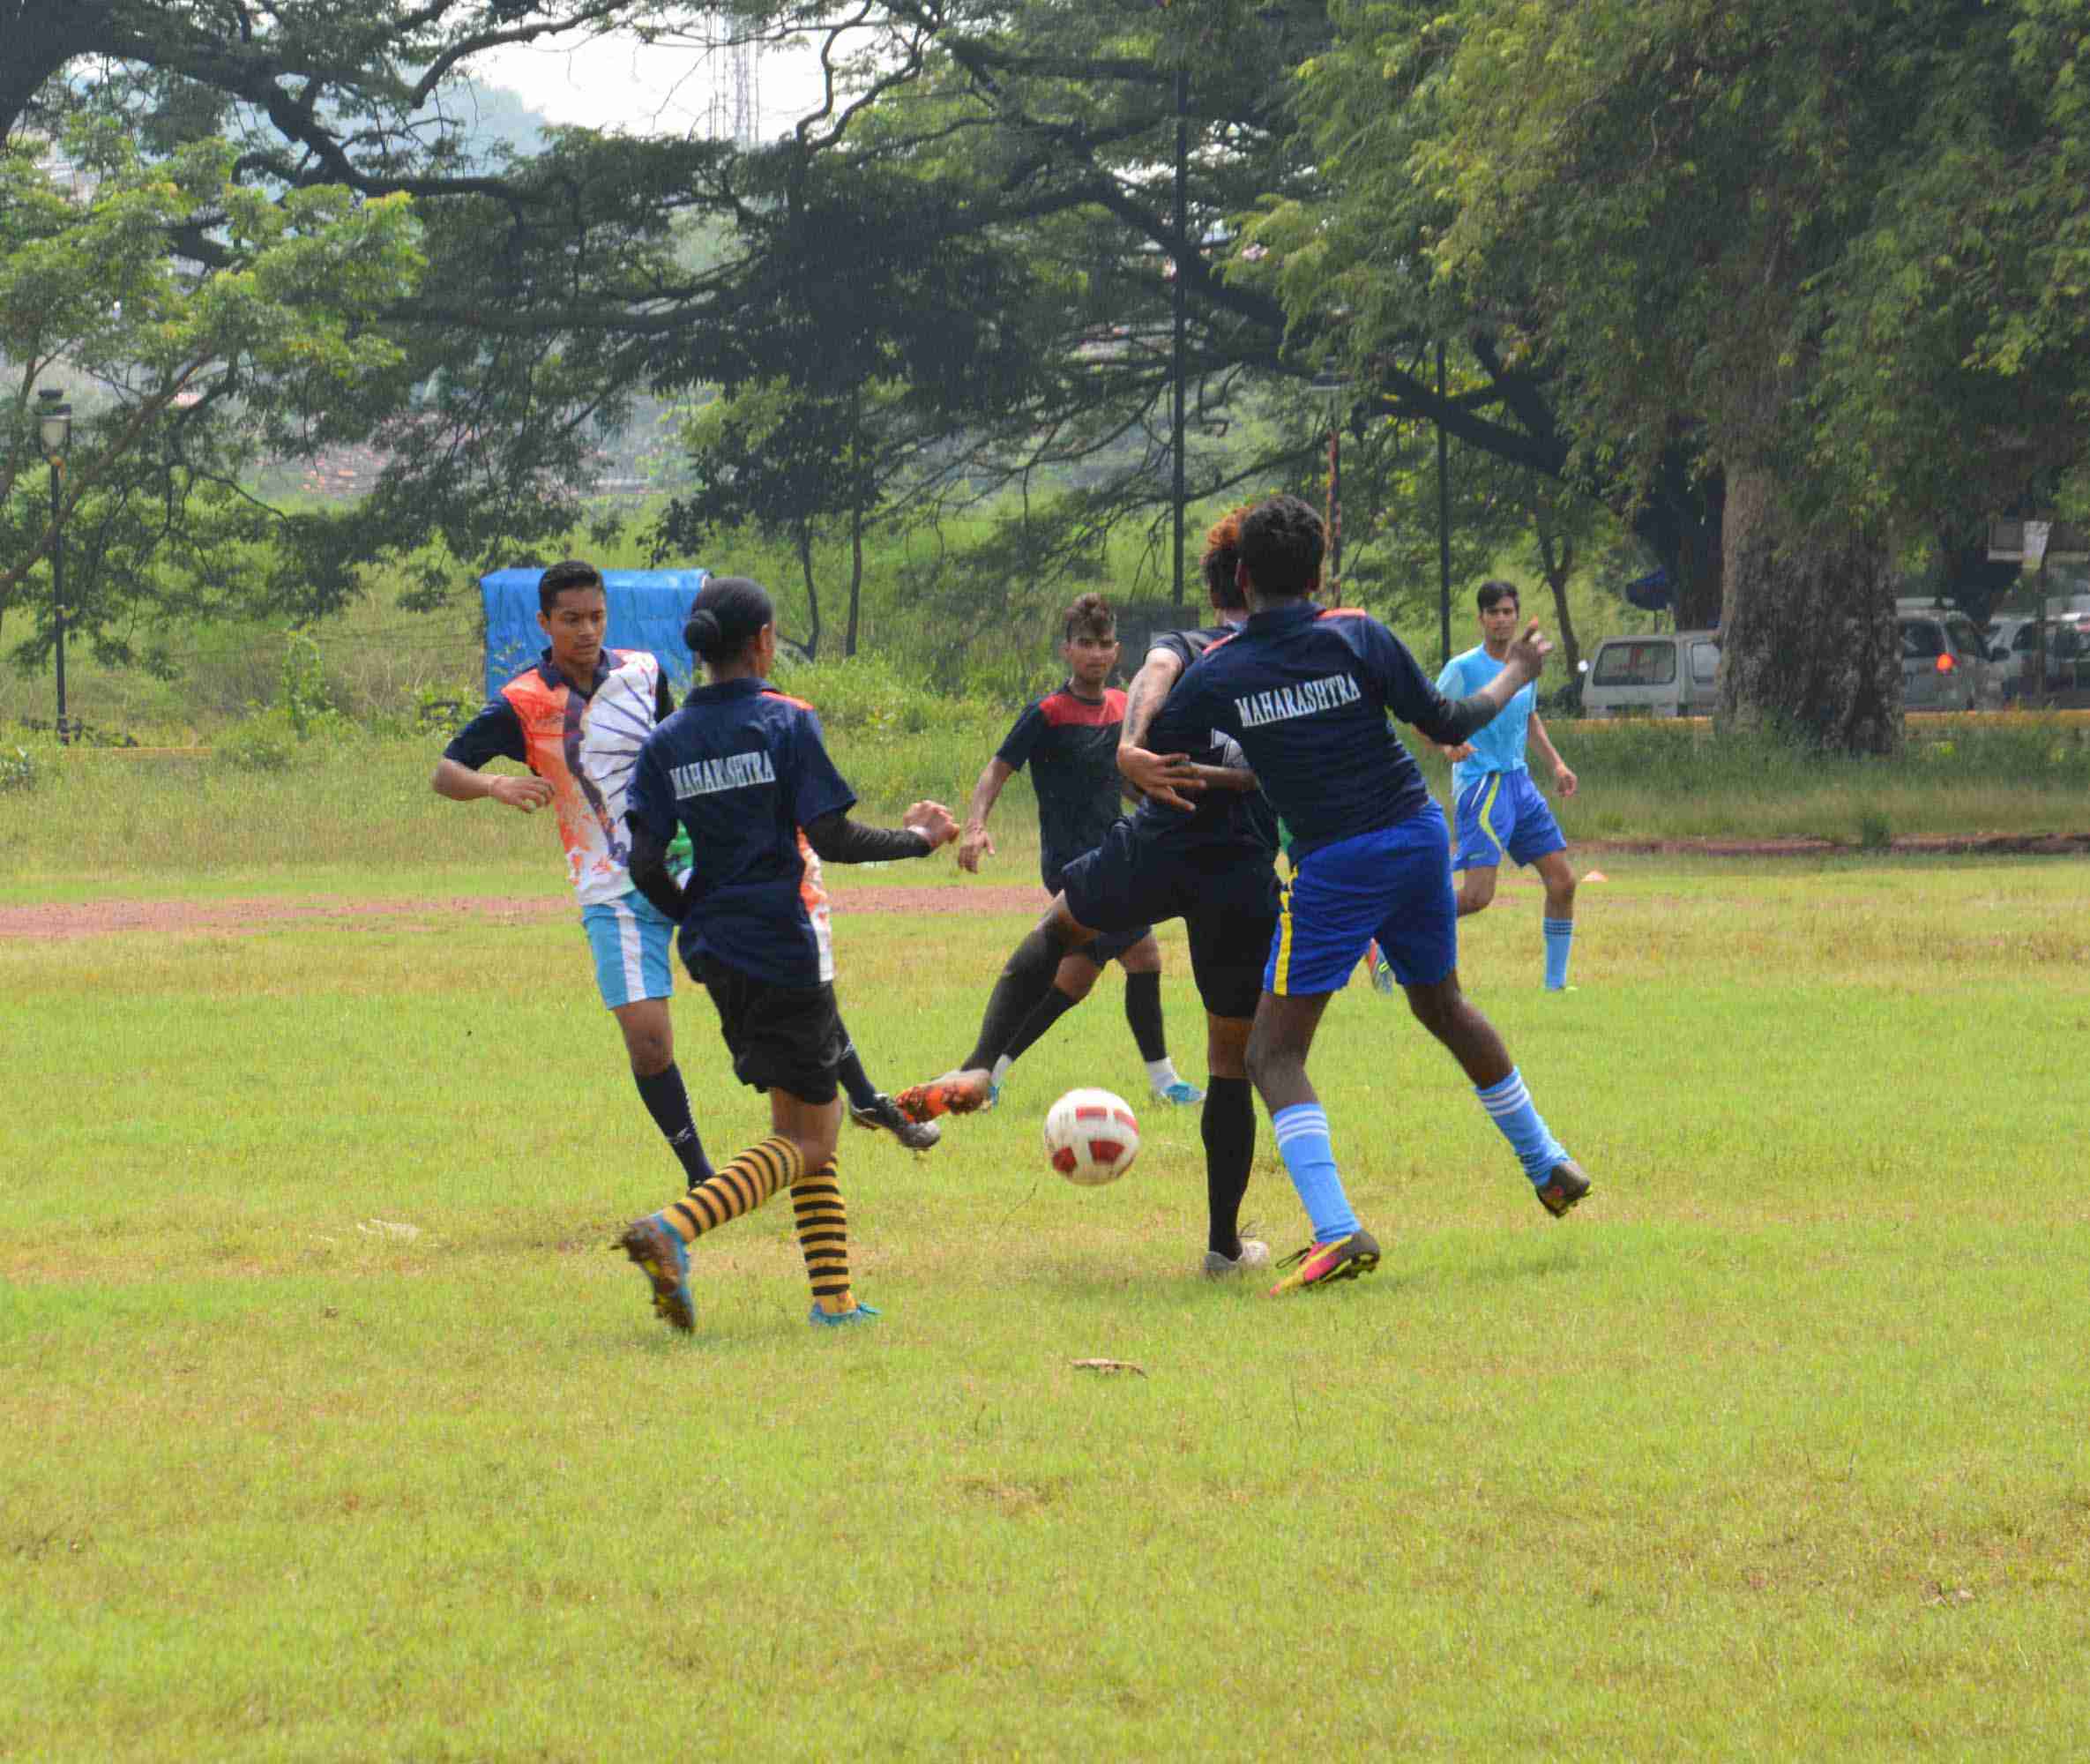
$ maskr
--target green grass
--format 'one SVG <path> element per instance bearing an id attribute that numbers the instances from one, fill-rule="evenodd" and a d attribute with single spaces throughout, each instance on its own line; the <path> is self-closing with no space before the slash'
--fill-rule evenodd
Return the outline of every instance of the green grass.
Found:
<path id="1" fill-rule="evenodd" d="M 887 1313 L 873 1332 L 816 1337 L 780 1204 L 699 1246 L 697 1337 L 669 1339 L 607 1240 L 622 1219 L 669 1198 L 672 1165 L 631 1094 L 570 920 L 488 923 L 446 914 L 0 946 L 11 1027 L 0 1297 L 0 1753 L 40 1758 L 1260 1757 L 1285 1749 L 1452 1757 L 2062 1757 L 2090 1740 L 2076 1680 L 2090 1625 L 2090 1431 L 2083 1391 L 2090 950 L 2081 863 L 1850 860 L 1774 865 L 1618 857 L 1583 892 L 1574 994 L 1539 993 L 1538 891 L 1518 884 L 1465 931 L 1464 973 L 1599 1190 L 1569 1222 L 1547 1221 L 1451 1065 L 1397 1007 L 1357 987 L 1332 1005 L 1315 1061 L 1353 1197 L 1390 1251 L 1375 1279 L 1290 1304 L 1195 1278 L 1204 1194 L 1196 1117 L 1142 1107 L 1147 1146 L 1122 1185 L 1079 1192 L 1044 1171 L 1034 1139 L 1043 1103 L 1077 1081 L 1140 1093 L 1115 978 L 1019 1065 L 1004 1104 L 922 1160 L 853 1132 L 842 1148 L 862 1293 Z M 968 1041 L 987 980 L 1024 920 L 840 915 L 843 1007 L 874 1073 L 890 1086 L 945 1065 Z M 284 891 L 444 897 L 545 877 L 547 830 L 512 817 L 535 871 L 478 839 L 427 864 L 280 871 Z M 761 1101 L 727 1081 L 703 995 L 682 997 L 681 1058 L 714 1151 L 761 1132 Z M 1281 1250 L 1300 1239 L 1299 1209 L 1265 1141 L 1249 1203 Z M 178 893 L 141 841 L 106 857 L 95 892 Z M 1178 1063 L 1203 1070 L 1178 931 L 1165 991 Z M 190 891 L 250 889 L 277 864 L 253 841 Z M 943 874 L 925 864 L 843 879 L 845 888 Z M 1136 1361 L 1145 1378 L 1074 1370 L 1094 1355 Z"/>

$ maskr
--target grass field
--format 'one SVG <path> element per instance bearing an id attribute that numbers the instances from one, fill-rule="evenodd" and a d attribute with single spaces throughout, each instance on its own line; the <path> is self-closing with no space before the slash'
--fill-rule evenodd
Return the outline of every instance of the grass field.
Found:
<path id="1" fill-rule="evenodd" d="M 45 1759 L 1146 1758 L 1273 1755 L 2058 1758 L 2090 1745 L 2079 1670 L 2090 1636 L 2090 1406 L 2080 1369 L 2090 1252 L 2090 932 L 2079 861 L 1718 863 L 1616 856 L 1583 892 L 1575 993 L 1540 993 L 1537 891 L 1513 886 L 1466 933 L 1463 971 L 1598 1192 L 1564 1224 L 1547 1220 L 1449 1062 L 1388 1002 L 1356 987 L 1332 1006 L 1317 1064 L 1353 1197 L 1390 1252 L 1374 1279 L 1288 1304 L 1196 1278 L 1204 1197 L 1196 1117 L 1142 1107 L 1147 1147 L 1122 1185 L 1079 1192 L 1044 1171 L 1034 1137 L 1044 1102 L 1079 1081 L 1140 1092 L 1115 979 L 1020 1065 L 1004 1105 L 922 1158 L 850 1132 L 841 1169 L 875 1330 L 816 1337 L 781 1203 L 698 1246 L 696 1337 L 669 1338 L 608 1238 L 671 1195 L 673 1166 L 633 1096 L 567 916 L 509 924 L 438 914 L 0 945 L 11 1084 L 0 1270 L 0 1756 Z M 972 915 L 956 886 L 946 914 L 840 914 L 843 1006 L 875 1075 L 892 1086 L 953 1059 L 1022 916 Z M 259 842 L 190 876 L 158 865 L 150 821 L 107 843 L 72 894 L 549 894 L 545 827 L 456 812 L 482 840 L 403 863 L 406 844 L 306 867 Z M 759 1134 L 760 1100 L 728 1082 L 703 995 L 677 1001 L 683 1064 L 714 1153 Z M 1247 1210 L 1286 1251 L 1303 1222 L 1265 1136 Z M 1178 1064 L 1204 1068 L 1178 931 L 1165 990 Z M 927 863 L 843 878 L 847 901 L 950 875 Z M 0 906 L 56 893 L 39 856 L 0 881 Z M 1090 1356 L 1134 1361 L 1145 1376 L 1076 1370 Z"/>

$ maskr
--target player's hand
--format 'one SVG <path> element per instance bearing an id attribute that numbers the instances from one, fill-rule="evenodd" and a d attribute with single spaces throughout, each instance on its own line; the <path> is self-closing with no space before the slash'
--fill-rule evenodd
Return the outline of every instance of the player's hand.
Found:
<path id="1" fill-rule="evenodd" d="M 1184 753 L 1161 755 L 1138 746 L 1120 746 L 1116 755 L 1119 770 L 1125 779 L 1146 797 L 1184 812 L 1193 812 L 1198 804 L 1192 799 L 1207 787 L 1198 768 Z"/>
<path id="2" fill-rule="evenodd" d="M 1454 745 L 1442 747 L 1441 751 L 1447 760 L 1456 764 L 1472 757 L 1474 751 L 1473 744 L 1469 742 L 1462 742 Z"/>
<path id="3" fill-rule="evenodd" d="M 1564 798 L 1575 796 L 1579 781 L 1576 774 L 1564 761 L 1556 764 L 1555 774 L 1556 784 Z"/>
<path id="4" fill-rule="evenodd" d="M 1542 633 L 1536 617 L 1529 622 L 1521 634 L 1510 644 L 1505 657 L 1505 663 L 1518 668 L 1526 679 L 1535 679 L 1542 670 L 1545 660 L 1552 652 L 1554 646 Z"/>
<path id="5" fill-rule="evenodd" d="M 996 848 L 986 828 L 975 822 L 967 826 L 959 839 L 956 857 L 959 868 L 970 873 L 979 874 L 980 859 L 995 854 Z"/>
<path id="6" fill-rule="evenodd" d="M 529 813 L 553 802 L 554 793 L 549 782 L 534 774 L 524 778 L 500 774 L 490 779 L 488 794 L 498 801 L 522 812 Z"/>
<path id="7" fill-rule="evenodd" d="M 957 824 L 950 811 L 942 804 L 931 801 L 922 801 L 913 804 L 902 817 L 902 826 L 923 835 L 929 841 L 929 849 L 932 851 L 958 837 Z"/>

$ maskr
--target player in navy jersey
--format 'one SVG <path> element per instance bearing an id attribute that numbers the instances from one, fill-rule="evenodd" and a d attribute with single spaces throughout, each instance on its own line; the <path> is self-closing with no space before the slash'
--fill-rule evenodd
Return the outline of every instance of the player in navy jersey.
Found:
<path id="1" fill-rule="evenodd" d="M 919 1120 L 982 1107 L 991 1092 L 991 1066 L 1011 1027 L 1027 1021 L 1069 956 L 1124 928 L 1182 916 L 1188 934 L 1192 973 L 1207 1013 L 1209 1074 L 1201 1119 L 1208 1192 L 1208 1236 L 1201 1271 L 1218 1280 L 1269 1263 L 1267 1245 L 1241 1235 L 1239 1215 L 1254 1155 L 1256 1115 L 1243 1061 L 1277 907 L 1276 821 L 1234 742 L 1220 736 L 1192 752 L 1157 757 L 1137 743 L 1174 682 L 1200 653 L 1230 635 L 1247 614 L 1236 578 L 1237 512 L 1212 528 L 1203 563 L 1208 592 L 1222 622 L 1202 630 L 1157 634 L 1131 687 L 1113 763 L 1153 788 L 1132 816 L 1117 820 L 1098 847 L 1066 866 L 1061 888 L 1043 918 L 1013 953 L 990 998 L 975 1048 L 959 1068 L 895 1098 L 902 1111 Z M 1176 794 L 1176 785 L 1201 789 L 1196 802 Z"/>
<path id="2" fill-rule="evenodd" d="M 1351 1211 L 1332 1151 L 1325 1114 L 1306 1075 L 1307 1056 L 1328 1000 L 1376 937 L 1418 1018 L 1459 1059 L 1549 1214 L 1561 1216 L 1589 1192 L 1589 1180 L 1539 1117 L 1498 1035 L 1460 990 L 1456 973 L 1456 916 L 1444 820 L 1387 719 L 1397 716 L 1442 744 L 1455 744 L 1491 720 L 1541 666 L 1549 648 L 1534 624 L 1508 647 L 1502 672 L 1478 692 L 1448 702 L 1387 628 L 1359 611 L 1314 608 L 1325 542 L 1320 519 L 1301 499 L 1281 496 L 1258 506 L 1242 523 L 1240 573 L 1251 616 L 1238 636 L 1213 647 L 1184 674 L 1153 724 L 1150 747 L 1188 750 L 1220 730 L 1236 738 L 1288 831 L 1292 866 L 1247 1051 L 1248 1073 L 1270 1111 L 1279 1147 L 1313 1225 L 1313 1237 L 1273 1292 L 1302 1290 L 1373 1271 L 1380 1247 Z"/>
<path id="3" fill-rule="evenodd" d="M 981 858 L 995 851 L 986 820 L 1008 779 L 1028 764 L 1039 811 L 1041 878 L 1049 893 L 1058 894 L 1068 864 L 1101 844 L 1122 813 L 1116 755 L 1126 694 L 1104 684 L 1119 655 L 1114 617 L 1101 597 L 1092 593 L 1077 598 L 1064 617 L 1062 654 L 1070 671 L 1064 685 L 1026 708 L 978 778 L 956 853 L 960 867 L 976 873 Z M 1161 998 L 1161 955 L 1149 924 L 1132 923 L 1066 955 L 1050 988 L 993 1059 L 989 1106 L 1009 1066 L 1092 990 L 1102 967 L 1116 959 L 1125 971 L 1125 1012 L 1155 1097 L 1176 1105 L 1198 1102 L 1204 1094 L 1178 1076 L 1168 1052 Z"/>
<path id="4" fill-rule="evenodd" d="M 1550 763 L 1561 795 L 1573 796 L 1579 780 L 1552 744 L 1535 706 L 1535 687 L 1526 684 L 1496 720 L 1468 740 L 1444 750 L 1453 763 L 1456 848 L 1452 867 L 1459 874 L 1458 908 L 1460 917 L 1483 910 L 1493 900 L 1503 858 L 1534 868 L 1546 891 L 1542 916 L 1545 990 L 1565 990 L 1574 925 L 1576 878 L 1565 854 L 1566 841 L 1545 798 L 1533 783 L 1526 757 L 1527 743 L 1534 743 Z M 1499 669 L 1520 618 L 1520 596 L 1514 584 L 1491 579 L 1477 590 L 1476 602 L 1483 642 L 1449 661 L 1436 684 L 1452 696 L 1474 691 Z"/>
<path id="5" fill-rule="evenodd" d="M 762 1204 L 779 1188 L 791 1188 L 813 1299 L 814 1325 L 856 1324 L 877 1314 L 855 1300 L 850 1282 L 846 1215 L 836 1176 L 840 1068 L 848 1043 L 834 1000 L 827 902 L 806 859 L 810 850 L 829 862 L 853 863 L 924 856 L 956 835 L 950 811 L 932 801 L 912 804 L 898 831 L 863 827 L 847 818 L 855 796 L 830 760 L 812 706 L 779 692 L 765 678 L 777 650 L 773 606 L 766 592 L 748 578 L 713 578 L 698 595 L 684 637 L 704 664 L 707 681 L 647 738 L 631 781 L 628 812 L 631 881 L 679 930 L 681 957 L 713 997 L 737 1078 L 770 1095 L 773 1135 L 743 1153 L 680 1200 L 626 1227 L 617 1245 L 649 1277 L 656 1312 L 677 1329 L 693 1328 L 687 1246 L 699 1236 Z M 694 865 L 685 885 L 670 877 L 666 854 L 679 828 L 689 833 Z"/>

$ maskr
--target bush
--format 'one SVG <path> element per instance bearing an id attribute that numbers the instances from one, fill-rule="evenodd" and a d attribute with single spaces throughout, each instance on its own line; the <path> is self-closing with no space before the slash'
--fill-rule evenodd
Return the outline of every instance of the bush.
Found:
<path id="1" fill-rule="evenodd" d="M 26 793 L 36 789 L 43 781 L 43 767 L 36 756 L 19 744 L 0 751 L 0 791 Z"/>
<path id="2" fill-rule="evenodd" d="M 213 744 L 213 759 L 223 764 L 244 771 L 274 773 L 288 770 L 297 752 L 300 736 L 287 712 L 277 707 L 258 710 L 234 725 Z"/>

